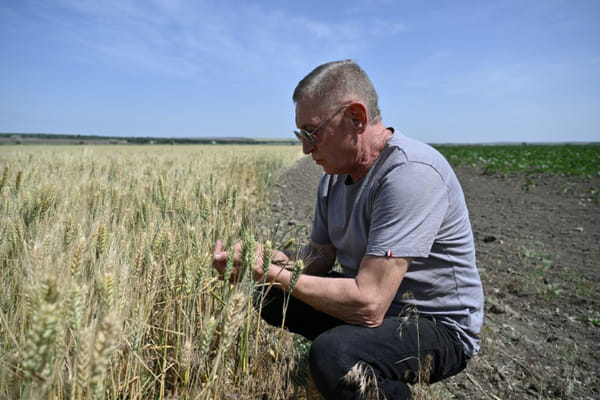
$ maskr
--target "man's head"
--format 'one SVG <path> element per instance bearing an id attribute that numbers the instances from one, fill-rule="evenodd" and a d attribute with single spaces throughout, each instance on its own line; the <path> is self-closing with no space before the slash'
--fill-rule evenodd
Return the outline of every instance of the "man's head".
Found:
<path id="1" fill-rule="evenodd" d="M 299 129 L 295 131 L 296 136 L 301 140 L 304 154 L 310 154 L 315 162 L 323 167 L 328 174 L 350 174 L 354 180 L 359 179 L 372 164 L 382 148 L 384 142 L 385 128 L 381 120 L 376 91 L 366 73 L 353 61 L 347 60 L 327 63 L 318 67 L 300 81 L 294 92 L 293 99 L 296 106 L 296 125 Z"/>
<path id="2" fill-rule="evenodd" d="M 293 95 L 293 100 L 296 104 L 302 101 L 318 102 L 322 107 L 333 106 L 348 101 L 362 101 L 367 108 L 370 125 L 380 122 L 381 118 L 378 102 L 378 95 L 368 75 L 352 60 L 343 60 L 326 63 L 317 67 L 298 83 Z"/>

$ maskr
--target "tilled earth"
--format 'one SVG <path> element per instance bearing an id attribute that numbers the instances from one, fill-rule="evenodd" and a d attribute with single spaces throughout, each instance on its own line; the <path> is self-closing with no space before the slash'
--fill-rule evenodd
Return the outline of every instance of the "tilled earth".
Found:
<path id="1" fill-rule="evenodd" d="M 432 386 L 431 391 L 460 399 L 600 399 L 600 298 L 599 294 L 600 270 L 600 217 L 597 191 L 600 187 L 600 180 L 576 177 L 511 175 L 507 176 L 485 174 L 481 168 L 457 167 L 456 172 L 462 184 L 469 208 L 476 243 L 479 269 L 483 282 L 486 301 L 481 351 L 459 375 Z M 280 176 L 271 204 L 271 211 L 279 227 L 277 232 L 282 242 L 305 241 L 310 230 L 317 184 L 322 173 L 321 169 L 306 156 Z"/>

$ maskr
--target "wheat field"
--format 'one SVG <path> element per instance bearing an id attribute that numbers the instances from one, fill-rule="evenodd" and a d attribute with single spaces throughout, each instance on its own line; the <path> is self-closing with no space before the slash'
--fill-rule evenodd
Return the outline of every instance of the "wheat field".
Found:
<path id="1" fill-rule="evenodd" d="M 0 147 L 0 399 L 266 399 L 303 398 L 302 385 L 293 383 L 293 373 L 298 345 L 283 331 L 262 325 L 251 304 L 255 284 L 250 278 L 233 287 L 219 280 L 210 265 L 215 239 L 224 239 L 228 246 L 242 238 L 248 249 L 257 241 L 273 240 L 273 246 L 278 244 L 273 226 L 267 225 L 269 188 L 280 171 L 302 155 L 296 146 L 5 146 Z"/>

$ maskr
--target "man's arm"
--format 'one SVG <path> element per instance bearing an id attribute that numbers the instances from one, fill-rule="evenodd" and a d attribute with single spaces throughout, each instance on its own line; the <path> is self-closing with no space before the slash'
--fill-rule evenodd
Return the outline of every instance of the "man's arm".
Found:
<path id="1" fill-rule="evenodd" d="M 375 327 L 381 324 L 390 305 L 394 298 L 411 261 L 409 258 L 396 258 L 365 256 L 362 260 L 357 276 L 353 278 L 335 278 L 309 275 L 305 274 L 301 275 L 293 288 L 292 293 L 295 297 L 317 309 L 350 324 L 371 327 Z M 282 285 L 285 290 L 289 291 L 292 272 L 284 269 L 273 267 L 269 271 L 267 280 Z"/>
<path id="2" fill-rule="evenodd" d="M 375 327 L 381 324 L 411 262 L 411 258 L 395 258 L 368 256 L 363 257 L 357 276 L 353 278 L 336 278 L 323 276 L 332 268 L 335 257 L 335 250 L 333 246 L 316 244 L 312 241 L 307 251 L 314 252 L 312 260 L 308 260 L 306 272 L 300 276 L 292 289 L 292 294 L 299 299 L 317 309 L 350 324 L 371 327 Z M 272 264 L 268 272 L 267 281 L 281 285 L 289 293 L 293 273 L 289 268 L 291 261 L 283 252 L 275 251 Z M 217 241 L 213 264 L 218 271 L 223 274 L 228 253 L 223 251 L 222 241 Z M 257 249 L 257 262 L 254 269 L 255 279 L 263 279 L 262 246 Z M 236 260 L 239 264 L 240 243 L 234 246 Z M 237 269 L 232 277 L 232 281 L 237 281 Z"/>

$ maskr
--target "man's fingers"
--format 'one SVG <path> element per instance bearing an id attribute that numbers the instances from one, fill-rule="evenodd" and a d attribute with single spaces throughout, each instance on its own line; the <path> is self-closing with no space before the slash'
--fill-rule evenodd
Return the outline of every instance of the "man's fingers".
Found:
<path id="1" fill-rule="evenodd" d="M 213 257 L 214 262 L 225 262 L 230 255 L 230 253 L 232 250 L 233 253 L 234 263 L 239 264 L 241 260 L 242 245 L 241 241 L 234 244 L 231 251 L 225 251 L 222 240 L 217 240 L 215 244 L 214 252 Z"/>
<path id="2" fill-rule="evenodd" d="M 215 245 L 214 254 L 214 258 L 216 261 L 220 261 L 225 260 L 227 256 L 223 251 L 223 243 L 221 240 L 217 240 Z"/>
<path id="3" fill-rule="evenodd" d="M 236 254 L 236 255 L 241 253 L 242 246 L 242 242 L 238 242 L 234 244 L 234 254 Z"/>
<path id="4" fill-rule="evenodd" d="M 234 264 L 239 264 L 241 260 L 241 256 L 242 244 L 241 242 L 236 242 L 231 250 L 233 253 Z M 229 253 L 227 253 L 227 258 L 229 255 Z"/>

